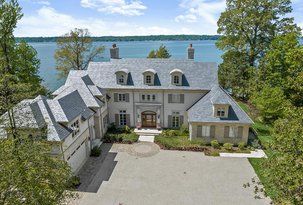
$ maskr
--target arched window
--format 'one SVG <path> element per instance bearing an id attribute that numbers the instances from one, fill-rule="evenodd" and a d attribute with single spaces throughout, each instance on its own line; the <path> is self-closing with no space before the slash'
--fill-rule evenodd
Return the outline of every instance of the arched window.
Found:
<path id="1" fill-rule="evenodd" d="M 174 75 L 173 78 L 173 83 L 177 85 L 180 83 L 180 80 L 178 75 Z"/>
<path id="2" fill-rule="evenodd" d="M 146 78 L 145 83 L 147 84 L 151 84 L 152 78 L 150 75 L 146 75 Z"/>

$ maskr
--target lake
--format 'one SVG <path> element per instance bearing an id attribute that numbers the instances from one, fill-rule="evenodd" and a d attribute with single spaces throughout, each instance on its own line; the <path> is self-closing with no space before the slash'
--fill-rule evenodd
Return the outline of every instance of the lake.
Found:
<path id="1" fill-rule="evenodd" d="M 215 45 L 216 40 L 205 40 L 201 41 L 143 41 L 115 42 L 120 49 L 120 58 L 146 58 L 148 54 L 151 50 L 159 48 L 160 45 L 163 44 L 168 48 L 172 57 L 170 58 L 183 59 L 187 58 L 187 48 L 190 43 L 192 43 L 195 50 L 195 61 L 200 62 L 215 62 L 219 63 L 222 62 L 221 56 L 223 51 L 218 50 Z M 57 76 L 57 72 L 55 68 L 55 61 L 53 56 L 57 47 L 55 42 L 48 42 L 46 43 L 29 43 L 38 51 L 38 57 L 41 61 L 40 70 L 40 75 L 44 81 L 43 84 L 48 88 L 53 91 L 60 87 L 60 86 L 64 84 L 65 79 L 58 80 Z M 103 45 L 107 48 L 103 54 L 103 58 L 102 61 L 109 61 L 109 49 L 113 43 L 110 42 L 94 42 L 94 45 Z"/>

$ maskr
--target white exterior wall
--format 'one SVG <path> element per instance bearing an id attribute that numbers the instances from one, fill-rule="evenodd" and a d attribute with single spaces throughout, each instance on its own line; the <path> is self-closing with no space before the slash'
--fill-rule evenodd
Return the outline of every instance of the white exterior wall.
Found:
<path id="1" fill-rule="evenodd" d="M 187 115 L 186 110 L 189 108 L 203 96 L 208 92 L 206 91 L 185 91 L 179 90 L 181 91 L 171 90 L 110 90 L 109 94 L 111 98 L 108 104 L 108 110 L 110 119 L 110 123 L 115 123 L 115 114 L 119 114 L 120 110 L 126 110 L 127 114 L 130 114 L 130 126 L 135 127 L 138 120 L 137 117 L 138 117 L 137 108 L 140 107 L 140 113 L 147 111 L 153 111 L 157 112 L 158 109 L 160 109 L 160 121 L 161 127 L 165 128 L 168 127 L 168 116 L 173 114 L 171 113 L 175 111 L 180 112 L 180 115 L 184 115 L 184 122 L 187 123 Z M 184 103 L 168 103 L 168 95 L 175 93 L 184 94 Z M 129 93 L 129 102 L 114 102 L 114 93 Z M 141 94 L 156 94 L 156 100 L 148 102 L 143 102 L 141 98 Z"/>

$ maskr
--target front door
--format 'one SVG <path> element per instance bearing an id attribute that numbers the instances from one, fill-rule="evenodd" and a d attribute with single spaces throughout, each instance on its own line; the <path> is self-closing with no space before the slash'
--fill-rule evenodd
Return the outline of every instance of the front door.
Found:
<path id="1" fill-rule="evenodd" d="M 156 128 L 156 114 L 155 112 L 147 111 L 145 112 L 143 112 L 142 115 L 142 127 Z"/>

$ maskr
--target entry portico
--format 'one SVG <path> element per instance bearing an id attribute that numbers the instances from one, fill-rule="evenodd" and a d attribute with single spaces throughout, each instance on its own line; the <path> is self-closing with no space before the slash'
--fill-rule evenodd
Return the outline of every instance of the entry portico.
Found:
<path id="1" fill-rule="evenodd" d="M 164 126 L 161 126 L 161 112 L 162 104 L 154 103 L 153 104 L 149 103 L 136 103 L 135 108 L 136 106 L 136 114 L 137 112 L 136 121 L 136 127 L 140 129 L 141 128 L 153 128 L 162 129 L 160 128 Z"/>

